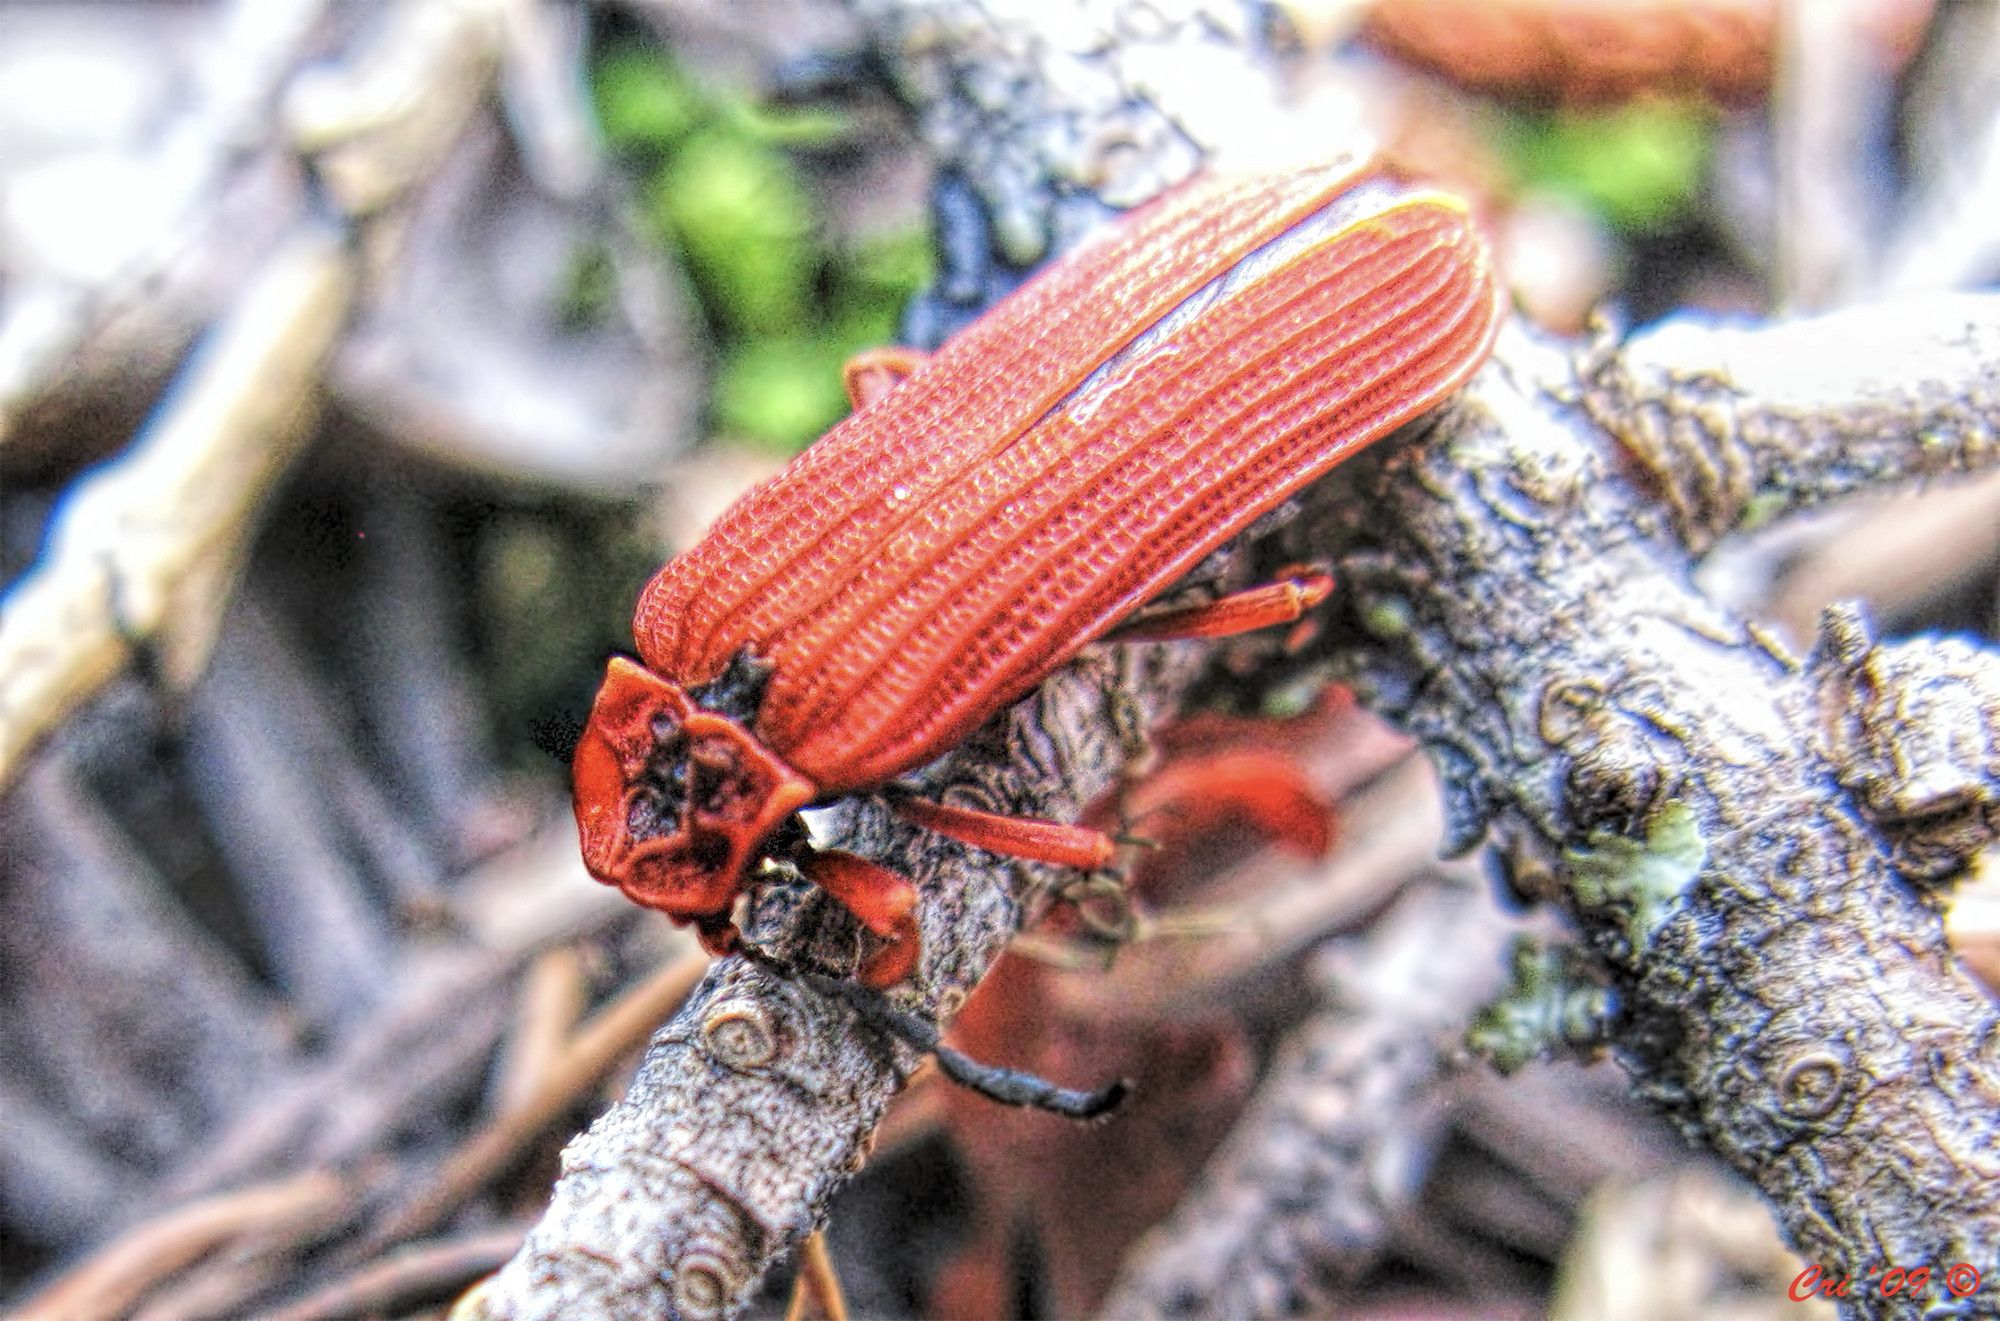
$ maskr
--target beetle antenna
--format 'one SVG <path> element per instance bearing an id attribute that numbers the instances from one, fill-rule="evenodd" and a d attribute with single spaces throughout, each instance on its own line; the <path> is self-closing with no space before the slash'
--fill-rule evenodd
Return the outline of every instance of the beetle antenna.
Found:
<path id="1" fill-rule="evenodd" d="M 822 994 L 847 1004 L 866 1024 L 936 1058 L 942 1072 L 953 1081 L 1000 1104 L 1044 1110 L 1073 1120 L 1088 1121 L 1108 1116 L 1128 1094 L 1131 1085 L 1121 1078 L 1095 1090 L 1067 1089 L 1035 1074 L 980 1062 L 943 1043 L 938 1027 L 926 1018 L 893 1005 L 881 991 L 846 978 L 836 978 L 783 963 L 746 946 L 740 952 L 776 973 L 804 983 Z"/>

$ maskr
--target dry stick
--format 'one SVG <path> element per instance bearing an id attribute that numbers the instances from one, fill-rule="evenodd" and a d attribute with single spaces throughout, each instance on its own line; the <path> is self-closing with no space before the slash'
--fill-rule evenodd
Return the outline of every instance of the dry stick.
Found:
<path id="1" fill-rule="evenodd" d="M 2000 207 L 2000 103 L 1989 91 L 2000 74 L 2000 7 L 1976 4 L 1938 5 L 1931 40 L 1909 88 L 1901 115 L 1909 189 L 1880 263 L 1879 282 L 1882 292 L 1915 292 L 1986 284 L 2000 268 L 2000 234 L 1990 220 Z"/>
<path id="2" fill-rule="evenodd" d="M 0 887 L 0 961 L 7 965 L 7 1030 L 37 1048 L 42 1086 L 71 1116 L 141 1159 L 163 1162 L 182 1158 L 189 1144 L 254 1098 L 280 1064 L 284 1047 L 273 1010 L 214 941 L 189 918 L 93 794 L 76 782 L 73 763 L 63 749 L 51 749 L 10 796 L 0 840 L 6 880 Z"/>
<path id="3" fill-rule="evenodd" d="M 1780 55 L 1773 109 L 1778 175 L 1776 205 L 1776 284 L 1782 306 L 1796 313 L 1838 306 L 1867 284 L 1867 260 L 1879 241 L 1874 229 L 1885 217 L 1874 214 L 1879 188 L 1872 166 L 1888 150 L 1894 88 L 1872 28 L 1881 8 L 1874 0 L 1817 0 L 1809 4 L 1789 4 L 1778 28 Z"/>
<path id="4" fill-rule="evenodd" d="M 352 1195 L 352 1185 L 330 1171 L 316 1170 L 298 1176 L 222 1194 L 185 1205 L 124 1233 L 28 1301 L 15 1315 L 16 1321 L 73 1321 L 78 1318 L 122 1314 L 147 1291 L 221 1245 L 246 1232 L 269 1230 L 273 1223 L 321 1214 Z"/>
<path id="5" fill-rule="evenodd" d="M 171 1202 L 265 1173 L 309 1152 L 312 1159 L 338 1162 L 381 1147 L 395 1125 L 423 1120 L 466 1093 L 484 1072 L 492 1047 L 505 1030 L 506 985 L 537 946 L 591 935 L 634 918 L 635 909 L 615 890 L 590 884 L 577 855 L 574 826 L 567 824 L 524 842 L 460 881 L 453 891 L 482 950 L 453 949 L 412 961 L 402 974 L 398 995 L 369 1023 L 358 1025 L 334 1055 L 287 1084 L 212 1140 L 204 1152 L 162 1181 L 159 1198 Z"/>
<path id="6" fill-rule="evenodd" d="M 1346 590 L 1329 640 L 1363 696 L 1410 728 L 1446 770 L 1451 838 L 1461 848 L 1495 830 L 1517 887 L 1559 904 L 1580 928 L 1620 1007 L 1605 1029 L 1641 1093 L 1762 1189 L 1797 1248 L 1837 1276 L 1889 1261 L 1985 1261 L 2000 1251 L 2000 1214 L 1985 1176 L 2000 1097 L 2000 1015 L 1949 959 L 1936 898 L 2000 832 L 2000 773 L 1977 749 L 2000 743 L 2000 655 L 1951 641 L 1876 646 L 1852 613 L 1830 614 L 1808 662 L 1693 592 L 1687 570 L 1735 528 L 1844 494 L 2000 466 L 2000 299 L 1939 296 L 1739 331 L 1678 322 L 1576 359 L 1511 328 L 1431 443 L 1361 458 L 1316 496 L 1297 533 L 1327 553 Z"/>
<path id="7" fill-rule="evenodd" d="M 0 788 L 12 778 L 28 749 L 126 662 L 135 635 L 160 647 L 169 679 L 182 684 L 199 672 L 257 504 L 296 454 L 329 354 L 346 320 L 356 270 L 347 235 L 318 222 L 304 222 L 263 265 L 182 372 L 169 405 L 124 458 L 76 484 L 41 565 L 14 589 L 0 615 Z M 390 11 L 392 22 L 369 28 L 379 43 L 342 64 L 319 64 L 289 88 L 286 122 L 297 137 L 311 136 L 321 180 L 348 215 L 375 214 L 430 177 L 491 85 L 501 5 L 482 5 L 406 5 Z M 320 8 L 318 0 L 285 5 L 242 4 L 246 24 L 268 23 L 279 39 L 260 45 L 242 94 L 268 123 L 264 100 L 282 79 Z M 228 154 L 241 148 L 240 122 L 217 137 Z"/>
<path id="8" fill-rule="evenodd" d="M 813 1230 L 800 1246 L 798 1271 L 784 1321 L 805 1321 L 809 1305 L 817 1308 L 817 1315 L 827 1321 L 847 1321 L 848 1313 L 839 1279 L 827 1248 L 823 1230 Z"/>
<path id="9" fill-rule="evenodd" d="M 497 953 L 454 951 L 405 972 L 399 998 L 384 1007 L 372 1022 L 357 1027 L 337 1054 L 307 1073 L 277 1087 L 273 1094 L 215 1137 L 204 1152 L 162 1180 L 156 1198 L 177 1201 L 302 1159 L 341 1160 L 382 1146 L 394 1126 L 435 1113 L 471 1088 L 505 1026 L 505 1000 L 500 988 L 514 974 L 517 960 Z"/>
<path id="10" fill-rule="evenodd" d="M 420 1234 L 438 1224 L 516 1158 L 520 1150 L 607 1073 L 624 1056 L 634 1050 L 680 1005 L 709 965 L 707 955 L 694 952 L 664 967 L 591 1018 L 575 1035 L 563 1055 L 525 1102 L 496 1116 L 454 1151 L 432 1177 L 385 1214 L 359 1251 L 378 1251 L 385 1245 Z"/>
<path id="11" fill-rule="evenodd" d="M 377 772 L 364 767 L 355 754 L 353 742 L 342 740 L 338 755 L 320 769 L 344 837 L 389 895 L 391 905 L 403 922 L 413 927 L 431 928 L 441 924 L 450 910 L 439 849 L 394 802 L 391 790 Z"/>
<path id="12" fill-rule="evenodd" d="M 1140 1240 L 1100 1311 L 1107 1316 L 1261 1316 L 1324 1309 L 1337 1287 L 1358 1277 L 1384 1249 L 1416 1181 L 1383 1177 L 1384 1162 L 1421 1147 L 1442 1116 L 1439 1105 L 1425 1105 L 1455 1063 L 1460 1026 L 1503 979 L 1499 952 L 1511 927 L 1461 874 L 1450 882 L 1412 890 L 1365 938 L 1328 986 L 1333 1003 L 1291 1033 L 1246 1114 L 1172 1217 Z"/>
<path id="13" fill-rule="evenodd" d="M 1861 511 L 1814 547 L 1809 556 L 1783 574 L 1776 596 L 1761 612 L 1785 629 L 1788 640 L 1810 641 L 1822 611 L 1836 601 L 1863 596 L 1886 617 L 1895 617 L 1914 606 L 1944 596 L 1982 574 L 1990 575 L 2000 560 L 2000 476 L 1991 476 L 1975 482 L 1893 498 Z"/>
<path id="14" fill-rule="evenodd" d="M 332 814 L 321 772 L 327 759 L 353 755 L 321 714 L 331 705 L 307 672 L 298 645 L 284 635 L 274 613 L 262 605 L 255 576 L 228 614 L 208 672 L 194 691 L 186 748 L 192 788 L 233 875 L 243 878 L 244 910 L 271 962 L 274 979 L 300 1015 L 315 1024 L 350 1029 L 390 993 L 397 941 L 387 912 L 350 858 Z"/>
<path id="15" fill-rule="evenodd" d="M 360 680 L 360 700 L 378 744 L 384 751 L 410 816 L 422 822 L 445 856 L 455 858 L 463 852 L 466 820 L 485 792 L 486 767 L 491 763 L 480 735 L 486 726 L 453 629 L 454 587 L 445 578 L 449 555 L 427 499 L 407 486 L 407 478 L 386 478 L 365 484 L 362 511 L 372 534 L 360 549 L 357 610 L 371 622 L 367 638 L 355 640 L 350 667 Z"/>
<path id="16" fill-rule="evenodd" d="M 302 232 L 268 262 L 185 369 L 166 409 L 125 456 L 75 485 L 36 568 L 13 587 L 0 614 L 0 788 L 14 778 L 29 747 L 127 662 L 132 637 L 151 638 L 161 649 L 169 676 L 181 682 L 199 671 L 226 593 L 223 589 L 265 495 L 297 452 L 321 367 L 346 316 L 352 288 L 352 262 L 337 233 L 316 227 Z"/>
<path id="17" fill-rule="evenodd" d="M 79 405 L 112 388 L 107 379 L 149 375 L 155 362 L 163 372 L 197 330 L 183 317 L 209 299 L 204 286 L 240 279 L 245 255 L 236 208 L 241 190 L 230 186 L 258 155 L 270 152 L 283 124 L 272 103 L 300 60 L 319 55 L 313 41 L 328 0 L 239 0 L 202 12 L 217 19 L 202 45 L 211 52 L 191 81 L 194 105 L 159 132 L 147 134 L 159 146 L 149 159 L 150 175 L 161 187 L 145 209 L 151 227 L 138 244 L 93 267 L 101 272 L 91 283 L 64 288 L 51 300 L 20 298 L 0 314 L 0 449 L 28 430 L 55 395 Z M 0 282 L 19 272 L 0 268 Z"/>
<path id="18" fill-rule="evenodd" d="M 393 1313 L 399 1315 L 413 1303 L 446 1294 L 497 1268 L 513 1254 L 527 1230 L 522 1224 L 409 1245 L 314 1292 L 287 1307 L 261 1314 L 269 1321 L 339 1321 L 343 1318 Z"/>
<path id="19" fill-rule="evenodd" d="M 128 1198 L 130 1188 L 138 1182 L 138 1172 L 80 1130 L 73 1116 L 48 1105 L 31 1087 L 24 1071 L 0 1071 L 0 1219 L 9 1238 L 51 1246 L 83 1242 L 102 1232 L 108 1214 Z M 16 1059 L 15 1051 L 0 1028 L 0 1059 Z"/>
<path id="20" fill-rule="evenodd" d="M 575 946 L 565 945 L 542 952 L 530 966 L 519 991 L 514 1024 L 501 1056 L 492 1109 L 503 1114 L 529 1104 L 546 1079 L 559 1069 L 587 999 L 582 960 Z"/>
<path id="21" fill-rule="evenodd" d="M 253 1302 L 299 1279 L 306 1254 L 353 1231 L 394 1178 L 394 1168 L 380 1156 L 344 1171 L 353 1195 L 316 1213 L 247 1232 L 148 1295 L 142 1305 L 129 1314 L 129 1321 L 194 1321 L 198 1318 L 232 1318 L 249 1313 Z"/>
<path id="22" fill-rule="evenodd" d="M 215 1279 L 195 1282 L 195 1287 L 176 1294 L 179 1310 L 168 1308 L 160 1311 L 161 1320 L 190 1312 L 205 1315 L 220 1315 L 240 1310 L 244 1303 L 264 1290 L 283 1262 L 293 1255 L 294 1244 L 271 1244 L 259 1257 L 225 1268 L 223 1263 L 216 1263 Z M 651 987 L 657 986 L 661 978 L 627 992 L 627 997 L 604 1011 L 571 1044 L 568 1051 L 532 1080 L 544 1090 L 530 1093 L 520 1104 L 530 1107 L 545 1105 L 542 1097 L 551 1082 L 567 1094 L 549 1109 L 551 1116 L 576 1095 L 588 1089 L 609 1064 L 591 1073 L 566 1082 L 564 1070 L 574 1064 L 577 1052 L 609 1050 L 612 1064 L 623 1050 L 630 1049 L 636 1043 L 615 1041 L 606 1046 L 593 1046 L 589 1035 L 594 1027 L 603 1032 L 606 1021 L 623 1015 L 625 1021 L 610 1024 L 630 1037 L 629 1024 L 642 1018 L 645 1013 L 653 1013 L 652 1024 L 665 1017 L 672 1007 L 654 1008 L 641 1003 Z M 566 954 L 574 976 L 574 952 L 566 948 L 548 952 L 545 967 L 554 967 L 559 975 Z M 419 1226 L 402 1233 L 380 1231 L 381 1243 L 421 1231 L 426 1226 Z M 495 1160 L 503 1166 L 518 1146 L 519 1142 L 496 1153 Z M 665 970 L 670 974 L 678 973 L 683 982 L 690 980 L 682 963 Z M 355 1249 L 349 1256 L 359 1256 L 373 1250 L 377 1240 L 371 1236 L 369 1246 Z M 520 1111 L 506 1111 L 494 1123 L 498 1126 Z M 539 1131 L 539 1126 L 527 1130 L 520 1142 Z M 640 1021 L 637 1033 L 642 1036 L 647 1024 Z M 509 1254 L 503 1253 L 490 1265 L 497 1265 Z M 452 1206 L 469 1194 L 469 1190 L 454 1199 Z M 477 1134 L 466 1146 L 470 1148 L 480 1140 Z M 356 1146 L 352 1141 L 339 1144 L 344 1149 Z M 377 1222 L 399 1214 L 392 1210 Z M 380 1107 L 387 1115 L 393 1106 Z M 553 998 L 564 998 L 566 991 Z M 368 1274 L 362 1270 L 355 1278 Z M 550 981 L 547 972 L 542 981 Z"/>

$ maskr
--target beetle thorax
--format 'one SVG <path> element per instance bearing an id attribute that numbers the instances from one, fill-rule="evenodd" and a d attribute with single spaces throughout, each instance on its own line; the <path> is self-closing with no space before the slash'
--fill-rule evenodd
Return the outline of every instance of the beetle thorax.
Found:
<path id="1" fill-rule="evenodd" d="M 618 886 L 633 900 L 687 921 L 726 914 L 772 833 L 817 795 L 814 786 L 768 749 L 736 715 L 706 709 L 680 687 L 625 659 L 613 658 L 574 757 L 574 802 L 587 869 L 600 881 Z"/>

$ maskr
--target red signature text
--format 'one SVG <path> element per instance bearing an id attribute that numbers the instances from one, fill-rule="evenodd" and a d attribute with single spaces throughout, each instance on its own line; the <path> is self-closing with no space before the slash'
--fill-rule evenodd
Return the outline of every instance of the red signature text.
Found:
<path id="1" fill-rule="evenodd" d="M 1871 1291 L 1883 1298 L 1914 1298 L 1928 1294 L 1936 1282 L 1951 1296 L 1959 1299 L 1970 1295 L 1981 1286 L 1981 1272 L 1968 1263 L 1956 1263 L 1939 1272 L 1928 1266 L 1907 1267 L 1891 1266 L 1885 1270 L 1864 1272 L 1861 1276 L 1830 1274 L 1817 1265 L 1808 1266 L 1793 1279 L 1787 1294 L 1794 1302 L 1815 1299 L 1845 1299 Z"/>

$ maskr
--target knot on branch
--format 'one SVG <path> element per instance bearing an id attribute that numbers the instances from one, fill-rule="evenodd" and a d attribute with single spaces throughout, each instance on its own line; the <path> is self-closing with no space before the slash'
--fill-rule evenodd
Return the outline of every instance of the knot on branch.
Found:
<path id="1" fill-rule="evenodd" d="M 1641 683 L 1612 690 L 1597 676 L 1556 677 L 1544 690 L 1537 712 L 1537 729 L 1544 740 L 1568 759 L 1562 798 L 1575 833 L 1638 834 L 1686 780 L 1687 773 L 1685 746 L 1661 731 L 1672 728 L 1672 719 Z"/>
<path id="2" fill-rule="evenodd" d="M 1930 638 L 1903 644 L 1876 644 L 1860 611 L 1849 604 L 1828 608 L 1808 670 L 1818 702 L 1821 747 L 1859 812 L 1880 832 L 1898 872 L 1914 883 L 1936 886 L 1956 879 L 2000 833 L 2000 668 L 1991 656 L 1958 639 Z"/>

